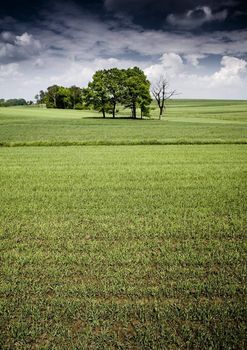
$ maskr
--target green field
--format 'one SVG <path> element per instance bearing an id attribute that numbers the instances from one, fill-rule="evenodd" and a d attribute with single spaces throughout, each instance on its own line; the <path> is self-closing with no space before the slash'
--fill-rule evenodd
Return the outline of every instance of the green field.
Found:
<path id="1" fill-rule="evenodd" d="M 0 349 L 100 349 L 158 349 L 246 349 L 246 287 L 247 167 L 247 101 L 171 101 L 168 107 L 166 120 L 157 120 L 99 119 L 97 113 L 84 111 L 41 110 L 33 108 L 0 108 L 0 144 L 0 179 L 1 192 L 0 229 Z M 152 117 L 158 112 L 153 110 Z"/>
<path id="2" fill-rule="evenodd" d="M 90 111 L 58 110 L 30 108 L 0 108 L 0 145 L 78 145 L 113 144 L 175 144 L 180 143 L 184 144 L 199 143 L 247 143 L 247 101 L 174 100 L 168 104 L 166 117 L 161 121 L 157 121 L 158 111 L 153 104 L 151 112 L 151 120 L 134 120 L 122 118 L 129 116 L 129 111 L 120 108 L 120 119 L 115 120 L 111 118 L 103 120 L 100 113 Z"/>

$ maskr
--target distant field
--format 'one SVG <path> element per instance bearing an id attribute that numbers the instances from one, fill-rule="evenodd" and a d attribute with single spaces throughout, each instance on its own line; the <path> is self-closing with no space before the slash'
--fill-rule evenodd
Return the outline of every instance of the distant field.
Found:
<path id="1" fill-rule="evenodd" d="M 73 144 L 137 144 L 144 143 L 148 144 L 191 143 L 230 143 L 234 142 L 247 143 L 247 101 L 232 101 L 174 100 L 169 103 L 163 122 L 158 120 L 158 112 L 153 103 L 151 113 L 151 120 L 130 120 L 122 118 L 120 120 L 102 119 L 100 113 L 91 111 L 47 110 L 31 108 L 0 108 L 0 145 L 33 145 L 62 144 L 66 145 Z M 129 111 L 120 108 L 119 116 L 125 117 L 129 116 Z"/>
<path id="2" fill-rule="evenodd" d="M 0 147 L 0 277 L 0 349 L 86 349 L 128 349 L 149 350 L 182 349 L 246 349 L 246 284 L 247 170 L 247 145 L 233 142 L 246 142 L 246 102 L 198 101 L 171 101 L 167 114 L 167 120 L 103 120 L 96 118 L 94 112 L 27 109 L 0 109 L 0 141 L 2 145 L 24 145 L 20 147 Z M 141 145 L 146 139 L 178 142 L 183 140 L 211 143 L 218 141 L 227 144 L 160 145 Z M 114 143 L 129 142 L 129 145 L 111 145 L 73 146 L 72 142 L 86 141 L 92 144 L 104 140 Z M 39 145 L 45 142 L 47 147 L 32 147 L 30 144 Z M 62 143 L 72 145 L 65 148 Z M 132 145 L 134 139 L 139 145 Z"/>

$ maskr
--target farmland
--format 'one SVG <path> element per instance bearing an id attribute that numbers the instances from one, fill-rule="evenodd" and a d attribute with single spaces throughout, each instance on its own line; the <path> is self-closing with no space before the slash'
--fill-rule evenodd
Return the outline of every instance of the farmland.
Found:
<path id="1" fill-rule="evenodd" d="M 161 121 L 154 119 L 158 112 L 153 108 L 150 120 L 130 120 L 126 110 L 120 110 L 118 119 L 101 119 L 98 113 L 91 111 L 69 111 L 28 108 L 0 108 L 0 180 L 1 192 L 0 231 L 0 271 L 1 275 L 0 296 L 0 349 L 244 349 L 246 345 L 246 308 L 245 304 L 246 242 L 247 183 L 246 179 L 247 101 L 234 101 L 172 100 L 168 106 L 166 118 Z"/>
<path id="2" fill-rule="evenodd" d="M 111 118 L 103 119 L 100 113 L 92 111 L 64 110 L 28 108 L 0 108 L 0 144 L 5 145 L 70 145 L 77 144 L 81 145 L 100 144 L 154 144 L 159 143 L 163 144 L 176 143 L 246 143 L 247 101 L 173 100 L 168 105 L 166 117 L 161 121 L 157 121 L 158 111 L 153 103 L 151 114 L 152 120 L 136 120 L 126 119 L 129 115 L 129 110 L 120 109 L 120 118 L 115 120 Z"/>

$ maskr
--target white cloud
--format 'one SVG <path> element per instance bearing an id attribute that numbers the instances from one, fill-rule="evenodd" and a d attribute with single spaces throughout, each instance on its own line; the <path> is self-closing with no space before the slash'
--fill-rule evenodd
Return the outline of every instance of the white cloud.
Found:
<path id="1" fill-rule="evenodd" d="M 206 57 L 206 55 L 200 54 L 188 54 L 190 55 L 185 55 L 184 57 L 188 63 L 195 67 L 199 65 L 199 61 L 204 58 Z"/>
<path id="2" fill-rule="evenodd" d="M 19 36 L 16 36 L 15 40 L 15 44 L 19 46 L 29 46 L 32 42 L 32 35 L 27 33 L 28 32 L 26 32 Z"/>
<path id="3" fill-rule="evenodd" d="M 174 53 L 164 53 L 157 64 L 153 64 L 144 62 L 142 68 L 152 83 L 155 83 L 161 76 L 165 76 L 169 81 L 171 89 L 175 89 L 180 94 L 179 97 L 188 98 L 246 98 L 247 85 L 246 72 L 247 61 L 234 57 L 224 56 L 221 61 L 221 67 L 216 71 L 210 74 L 201 69 L 200 64 L 197 66 L 196 75 L 191 69 L 191 65 L 187 61 L 183 61 L 181 56 Z M 0 69 L 0 76 L 4 82 L 4 90 L 0 91 L 1 96 L 7 98 L 13 97 L 18 95 L 30 99 L 41 89 L 46 89 L 49 85 L 56 84 L 60 84 L 66 86 L 70 86 L 75 84 L 82 87 L 87 85 L 96 70 L 113 67 L 126 68 L 131 66 L 138 65 L 139 62 L 122 59 L 111 58 L 107 59 L 97 57 L 94 61 L 70 62 L 68 59 L 66 65 L 62 59 L 56 61 L 57 67 L 57 75 L 54 74 L 54 68 L 47 70 L 42 70 L 42 75 L 37 74 L 33 75 L 27 62 L 25 72 L 20 76 L 18 64 L 3 65 Z M 13 96 L 13 88 L 16 94 Z M 50 66 L 49 61 L 46 66 Z"/>
<path id="4" fill-rule="evenodd" d="M 80 63 L 72 62 L 66 70 L 61 74 L 51 76 L 49 80 L 51 84 L 66 85 L 78 85 L 80 86 L 89 82 L 94 72 L 94 70 L 90 67 L 84 67 L 86 66 Z"/>
<path id="5" fill-rule="evenodd" d="M 10 79 L 16 79 L 16 78 L 21 76 L 22 75 L 19 71 L 19 65 L 16 63 L 10 63 L 12 64 L 0 65 L 0 82 L 1 80 Z"/>
<path id="6" fill-rule="evenodd" d="M 167 22 L 171 25 L 190 29 L 198 27 L 208 22 L 217 21 L 223 21 L 227 18 L 228 13 L 226 9 L 215 13 L 213 13 L 210 7 L 206 6 L 200 6 L 188 11 L 182 15 L 179 15 L 171 14 L 167 16 Z"/>
<path id="7" fill-rule="evenodd" d="M 91 79 L 95 71 L 103 69 L 108 69 L 116 67 L 119 68 L 127 68 L 136 65 L 136 62 L 128 60 L 121 60 L 114 58 L 102 59 L 104 58 L 97 58 L 91 61 L 77 62 L 71 62 L 68 68 L 61 74 L 56 75 L 51 77 L 50 82 L 54 84 L 62 84 L 69 85 L 76 84 L 80 86 L 86 86 Z"/>
<path id="8" fill-rule="evenodd" d="M 246 75 L 247 67 L 247 61 L 235 57 L 223 56 L 221 60 L 221 66 L 219 70 L 210 74 L 191 73 L 189 64 L 183 63 L 182 59 L 179 55 L 163 54 L 159 64 L 151 65 L 144 70 L 151 83 L 154 84 L 164 75 L 170 83 L 171 88 L 182 94 L 181 97 L 188 98 L 241 98 L 246 99 L 247 83 Z"/>
<path id="9" fill-rule="evenodd" d="M 144 71 L 148 78 L 152 82 L 158 81 L 160 77 L 164 75 L 169 76 L 167 77 L 172 78 L 184 69 L 184 66 L 182 58 L 177 54 L 173 53 L 164 53 L 161 58 L 159 64 L 152 65 L 146 68 Z"/>
<path id="10" fill-rule="evenodd" d="M 183 67 L 183 61 L 181 57 L 177 54 L 173 53 L 166 53 L 162 55 L 161 60 L 163 67 L 167 69 L 172 70 L 174 73 L 180 71 Z"/>
<path id="11" fill-rule="evenodd" d="M 245 60 L 234 57 L 227 56 L 223 56 L 221 63 L 222 66 L 219 71 L 214 73 L 212 77 L 211 84 L 212 85 L 231 85 L 240 81 L 240 74 L 246 72 L 247 62 Z"/>

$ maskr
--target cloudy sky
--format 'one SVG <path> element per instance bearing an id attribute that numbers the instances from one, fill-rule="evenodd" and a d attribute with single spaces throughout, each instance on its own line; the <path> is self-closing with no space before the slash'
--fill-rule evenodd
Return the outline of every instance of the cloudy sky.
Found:
<path id="1" fill-rule="evenodd" d="M 247 99 L 247 2 L 243 0 L 113 0 L 58 1 L 47 0 L 7 0 L 0 8 L 0 98 L 22 97 L 33 100 L 35 94 L 53 84 L 86 86 L 96 70 L 105 68 L 138 66 L 143 69 L 152 83 L 162 75 L 166 75 L 172 88 L 178 90 L 180 98 L 222 98 Z"/>

